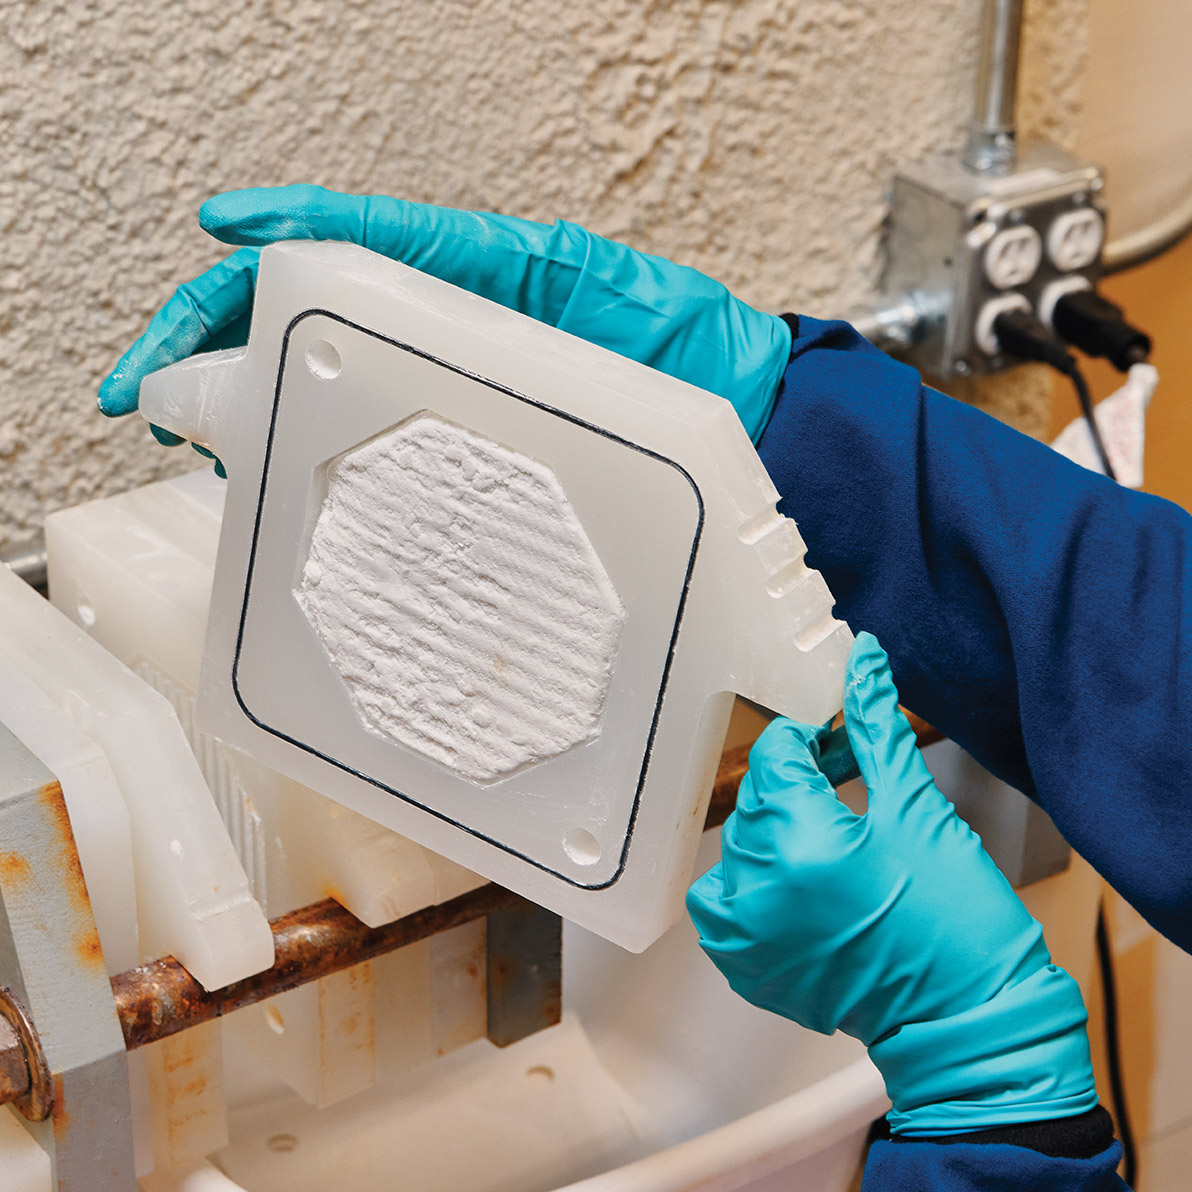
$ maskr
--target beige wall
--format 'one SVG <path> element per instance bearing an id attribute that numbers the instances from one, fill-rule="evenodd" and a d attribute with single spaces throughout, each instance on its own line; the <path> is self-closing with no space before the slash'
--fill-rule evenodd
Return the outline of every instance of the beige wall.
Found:
<path id="1" fill-rule="evenodd" d="M 957 145 L 969 107 L 978 0 L 584 0 L 294 0 L 80 1 L 66 5 L 0 0 L 1 43 L 0 309 L 0 546 L 29 539 L 48 510 L 193 466 L 193 454 L 157 448 L 136 418 L 113 426 L 93 410 L 97 383 L 175 285 L 221 255 L 193 222 L 200 201 L 223 188 L 301 180 L 541 218 L 566 217 L 713 272 L 760 306 L 836 315 L 872 292 L 883 189 L 897 159 Z M 1024 103 L 1026 122 L 1071 141 L 1078 114 L 1086 0 L 1035 0 L 1026 49 Z M 1002 386 L 993 404 L 1037 432 L 1046 392 L 1035 382 Z"/>

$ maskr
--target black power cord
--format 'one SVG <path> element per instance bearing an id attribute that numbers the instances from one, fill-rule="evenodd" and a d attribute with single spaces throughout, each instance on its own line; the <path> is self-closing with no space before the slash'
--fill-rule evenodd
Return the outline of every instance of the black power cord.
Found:
<path id="1" fill-rule="evenodd" d="M 996 316 L 993 327 L 1000 349 L 1022 359 L 1047 363 L 1071 379 L 1106 475 L 1116 479 L 1094 417 L 1091 396 L 1086 382 L 1073 356 L 1048 328 L 1026 310 L 1011 310 Z M 1127 1108 L 1122 1072 L 1116 980 L 1106 918 L 1105 902 L 1101 900 L 1096 931 L 1096 948 L 1103 992 L 1107 1064 L 1117 1126 L 1123 1149 L 1124 1179 L 1131 1187 L 1135 1187 L 1138 1167 L 1136 1142 Z M 1100 324 L 1100 341 L 1093 333 L 1096 321 L 1091 317 L 1082 326 L 1090 333 L 1073 342 L 1087 352 L 1090 347 L 1110 347 L 1095 354 L 1109 355 L 1113 350 L 1124 369 L 1144 359 L 1150 348 L 1150 340 L 1127 326 L 1128 334 L 1114 330 L 1108 322 Z M 1119 312 L 1114 307 L 1113 319 L 1123 328 Z M 1096 309 L 1083 303 L 1080 308 L 1087 313 Z"/>
<path id="2" fill-rule="evenodd" d="M 1105 899 L 1101 900 L 1096 929 L 1096 947 L 1103 997 L 1104 1024 L 1109 1081 L 1114 1104 L 1114 1116 L 1123 1151 L 1123 1179 L 1132 1188 L 1136 1187 L 1138 1167 L 1136 1142 L 1128 1112 L 1122 1072 L 1116 980 L 1111 945 L 1109 940 Z"/>
<path id="3" fill-rule="evenodd" d="M 1122 309 L 1092 289 L 1084 289 L 1064 294 L 1057 299 L 1051 313 L 1051 324 L 1061 338 L 1092 357 L 1105 357 L 1119 371 L 1126 372 L 1134 364 L 1148 361 L 1152 345 L 1150 337 L 1124 320 Z"/>
<path id="4" fill-rule="evenodd" d="M 1020 359 L 1047 363 L 1070 379 L 1074 387 L 1105 475 L 1116 481 L 1116 476 L 1095 419 L 1091 396 L 1086 382 L 1073 356 L 1050 329 L 1026 309 L 1013 309 L 1000 314 L 993 320 L 993 330 L 1000 348 L 1005 352 Z"/>
<path id="5" fill-rule="evenodd" d="M 1121 371 L 1146 360 L 1152 347 L 1149 337 L 1124 322 L 1120 309 L 1089 290 L 1059 298 L 1052 320 L 1057 332 L 1089 355 L 1105 356 Z M 1073 356 L 1048 328 L 1027 310 L 1010 310 L 995 317 L 993 327 L 1000 349 L 1021 359 L 1047 363 L 1071 379 L 1106 475 L 1116 479 L 1097 425 L 1088 386 Z M 1116 978 L 1108 930 L 1105 901 L 1101 901 L 1096 929 L 1096 949 L 1103 995 L 1105 1036 L 1108 1072 L 1118 1134 L 1123 1148 L 1123 1174 L 1126 1184 L 1136 1188 L 1138 1168 L 1137 1146 L 1128 1111 L 1122 1071 Z"/>
<path id="6" fill-rule="evenodd" d="M 1095 419 L 1091 395 L 1084 377 L 1073 360 L 1070 370 L 1064 370 L 1071 380 L 1076 391 L 1082 413 L 1090 429 L 1095 447 L 1101 462 L 1104 473 L 1113 481 L 1117 479 Z"/>

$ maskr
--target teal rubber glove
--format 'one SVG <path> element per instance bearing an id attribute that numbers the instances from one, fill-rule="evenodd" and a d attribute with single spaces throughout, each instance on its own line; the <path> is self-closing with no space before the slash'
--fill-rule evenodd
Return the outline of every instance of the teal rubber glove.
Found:
<path id="1" fill-rule="evenodd" d="M 548 225 L 498 215 L 463 212 L 379 196 L 343 195 L 310 185 L 242 190 L 217 196 L 203 205 L 199 217 L 201 227 L 224 242 L 253 246 L 294 239 L 338 240 L 356 243 L 729 399 L 755 442 L 769 418 L 789 355 L 792 335 L 784 321 L 740 302 L 721 284 L 694 270 L 602 238 L 564 220 Z M 176 292 L 101 386 L 98 403 L 105 414 L 122 415 L 136 409 L 142 378 L 201 349 L 245 341 L 257 266 L 257 249 L 242 249 Z"/>
<path id="2" fill-rule="evenodd" d="M 1040 927 L 933 782 L 899 705 L 887 658 L 874 637 L 861 633 L 852 652 L 845 684 L 845 730 L 869 793 L 867 814 L 857 816 L 838 799 L 822 771 L 821 750 L 832 741 L 827 731 L 779 718 L 754 745 L 735 811 L 723 827 L 722 860 L 692 886 L 687 903 L 705 950 L 741 996 L 823 1034 L 840 1029 L 862 1040 L 885 1080 L 894 1108 L 888 1119 L 895 1134 L 932 1136 L 1077 1115 L 1097 1106 L 1081 994 L 1071 976 L 1050 962 Z"/>

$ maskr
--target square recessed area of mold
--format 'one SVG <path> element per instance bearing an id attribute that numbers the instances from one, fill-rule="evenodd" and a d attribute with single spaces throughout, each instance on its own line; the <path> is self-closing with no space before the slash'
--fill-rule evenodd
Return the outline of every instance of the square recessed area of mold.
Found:
<path id="1" fill-rule="evenodd" d="M 235 694 L 256 724 L 343 769 L 577 885 L 600 888 L 617 879 L 630 846 L 635 812 L 703 518 L 699 494 L 686 472 L 661 456 L 550 407 L 548 394 L 515 394 L 418 352 L 322 313 L 310 313 L 291 325 L 280 372 L 234 671 Z M 463 481 L 464 459 L 523 474 L 522 486 L 541 495 L 557 485 L 556 530 L 569 517 L 581 530 L 568 549 L 590 552 L 586 600 L 610 641 L 589 650 L 586 663 L 600 695 L 579 701 L 573 724 L 523 755 L 479 748 L 465 768 L 450 766 L 450 755 L 369 723 L 342 659 L 334 662 L 311 615 L 312 557 L 326 576 L 326 564 L 313 549 L 336 467 L 363 447 L 421 422 L 426 439 L 416 453 L 433 472 L 431 444 L 459 455 L 459 475 L 445 474 L 448 488 Z M 394 564 L 392 543 L 356 554 L 340 578 L 360 569 L 353 582 L 366 607 L 369 568 L 378 587 Z M 534 553 L 530 543 L 515 544 L 507 527 L 507 578 Z M 445 682 L 436 687 L 443 701 L 427 719 L 444 718 L 454 694 Z M 538 593 L 518 612 L 524 625 L 547 605 Z M 499 666 L 494 657 L 477 668 L 491 678 Z M 545 667 L 538 674 L 557 683 L 563 671 Z M 439 629 L 446 632 L 452 619 L 439 611 Z"/>

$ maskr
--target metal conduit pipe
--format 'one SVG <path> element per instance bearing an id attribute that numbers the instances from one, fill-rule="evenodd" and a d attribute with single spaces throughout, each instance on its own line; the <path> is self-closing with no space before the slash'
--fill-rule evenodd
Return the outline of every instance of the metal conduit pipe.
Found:
<path id="1" fill-rule="evenodd" d="M 974 112 L 962 161 L 970 169 L 977 172 L 1007 172 L 1013 168 L 1017 159 L 1015 115 L 1024 0 L 984 0 L 982 17 Z"/>

